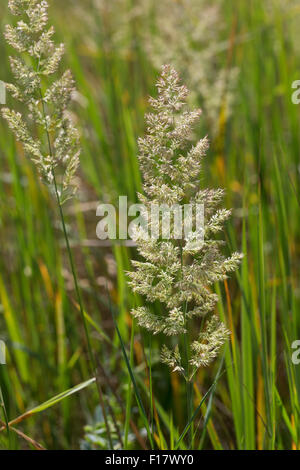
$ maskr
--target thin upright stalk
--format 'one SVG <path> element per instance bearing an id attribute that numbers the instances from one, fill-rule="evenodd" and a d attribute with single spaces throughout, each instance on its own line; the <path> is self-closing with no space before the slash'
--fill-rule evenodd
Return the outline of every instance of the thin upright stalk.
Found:
<path id="1" fill-rule="evenodd" d="M 68 256 L 69 262 L 71 269 L 77 301 L 78 301 L 79 309 L 84 329 L 87 345 L 88 353 L 91 364 L 91 373 L 95 376 L 99 399 L 107 432 L 110 448 L 113 449 L 113 445 L 104 402 L 102 389 L 99 382 L 95 358 L 92 349 L 90 337 L 87 322 L 85 317 L 83 305 L 79 287 L 77 277 L 75 266 L 67 232 L 61 201 L 57 185 L 56 177 L 53 164 L 51 170 L 52 172 L 55 194 L 61 220 Z M 53 155 L 50 137 L 47 127 L 46 115 L 42 92 L 40 88 L 40 94 L 44 119 L 49 150 L 49 153 L 51 160 Z"/>
<path id="2" fill-rule="evenodd" d="M 190 375 L 189 357 L 188 336 L 188 330 L 183 336 L 184 358 L 186 366 L 186 375 L 185 379 L 186 387 L 187 414 L 188 422 L 190 422 L 192 418 L 193 408 L 193 379 Z M 188 435 L 189 439 L 188 445 L 190 449 L 193 447 L 193 422 L 190 427 Z M 186 329 L 186 304 L 185 302 L 184 315 L 184 319 L 185 327 Z"/>
<path id="3" fill-rule="evenodd" d="M 128 382 L 128 387 L 126 395 L 126 411 L 125 416 L 124 437 L 124 449 L 127 450 L 128 444 L 129 428 L 131 412 L 132 400 L 132 384 L 130 376 L 129 375 Z M 134 322 L 133 320 L 131 330 L 130 351 L 130 356 L 129 358 L 131 367 L 133 367 L 134 355 Z"/>
<path id="4" fill-rule="evenodd" d="M 187 302 L 185 302 L 183 307 L 184 319 L 184 327 L 186 331 L 182 336 L 183 351 L 183 355 L 185 364 L 185 384 L 186 392 L 187 414 L 187 418 L 188 424 L 192 420 L 193 406 L 193 379 L 190 375 L 189 354 L 188 339 L 187 320 L 186 316 L 187 306 Z M 193 443 L 193 423 L 190 427 L 188 434 L 188 447 L 192 449 Z M 180 246 L 181 266 L 181 272 L 183 268 L 183 248 L 181 242 Z"/>
<path id="5" fill-rule="evenodd" d="M 9 445 L 10 447 L 10 435 L 9 422 L 7 414 L 7 412 L 6 408 L 2 391 L 1 384 L 0 385 L 0 405 L 3 409 L 3 412 L 5 423 Z"/>
<path id="6" fill-rule="evenodd" d="M 154 411 L 153 392 L 152 373 L 152 335 L 150 335 L 149 344 L 149 381 L 150 401 L 150 415 L 151 431 L 153 434 L 154 415 Z"/>

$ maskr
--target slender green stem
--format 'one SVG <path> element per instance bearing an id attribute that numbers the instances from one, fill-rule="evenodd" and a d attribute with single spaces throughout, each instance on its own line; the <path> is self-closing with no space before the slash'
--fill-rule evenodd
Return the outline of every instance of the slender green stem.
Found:
<path id="1" fill-rule="evenodd" d="M 186 332 L 183 336 L 184 356 L 185 365 L 186 369 L 186 393 L 187 409 L 187 413 L 188 423 L 191 420 L 193 411 L 193 380 L 190 376 L 189 355 L 188 338 L 188 334 L 186 322 L 186 313 L 187 305 L 185 301 L 184 314 L 184 321 Z M 188 440 L 189 440 L 188 444 L 189 448 L 193 448 L 193 424 L 192 422 L 188 435 Z"/>
<path id="2" fill-rule="evenodd" d="M 1 384 L 0 385 L 0 405 L 3 409 L 3 412 L 5 423 L 9 444 L 10 446 L 10 435 L 9 422 L 7 414 L 6 408 L 2 391 Z"/>
<path id="3" fill-rule="evenodd" d="M 186 313 L 187 311 L 187 301 L 183 305 L 184 323 L 185 333 L 181 336 L 183 336 L 182 340 L 183 346 L 184 361 L 185 375 L 186 398 L 187 408 L 187 414 L 188 422 L 190 422 L 192 417 L 193 409 L 193 381 L 192 376 L 190 377 L 189 351 L 188 340 L 188 333 Z M 193 448 L 193 422 L 189 428 L 188 435 L 188 444 L 189 448 Z M 183 275 L 183 249 L 182 244 L 180 244 L 181 264 L 181 275 Z"/>
<path id="4" fill-rule="evenodd" d="M 113 449 L 112 440 L 104 402 L 102 389 L 99 382 L 95 358 L 92 349 L 90 337 L 86 320 L 81 296 L 79 288 L 75 266 L 67 232 L 60 196 L 57 185 L 56 177 L 53 164 L 52 163 L 51 168 L 53 179 L 55 193 L 64 235 L 68 256 L 70 266 L 74 283 L 75 291 L 78 303 L 85 334 L 87 343 L 88 353 L 91 364 L 91 370 L 93 375 L 95 375 L 97 388 L 101 407 L 106 428 L 110 448 Z M 45 109 L 42 92 L 40 88 L 40 94 L 47 138 L 50 158 L 52 159 L 53 155 L 49 132 L 48 132 Z"/>
<path id="5" fill-rule="evenodd" d="M 153 397 L 153 392 L 152 373 L 152 335 L 150 335 L 149 342 L 149 379 L 150 399 L 150 420 L 151 432 L 153 433 L 154 416 Z"/>
<path id="6" fill-rule="evenodd" d="M 126 395 L 126 413 L 125 417 L 124 436 L 124 449 L 127 450 L 128 446 L 128 441 L 131 412 L 132 400 L 132 384 L 130 376 L 128 378 L 128 387 Z M 129 358 L 131 367 L 133 367 L 134 355 L 134 332 L 135 328 L 134 319 L 133 320 L 131 330 L 130 352 L 130 356 Z"/>

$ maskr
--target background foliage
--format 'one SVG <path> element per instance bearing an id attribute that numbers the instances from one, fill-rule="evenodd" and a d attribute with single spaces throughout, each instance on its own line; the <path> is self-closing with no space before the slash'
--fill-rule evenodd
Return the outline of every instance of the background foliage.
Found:
<path id="1" fill-rule="evenodd" d="M 217 385 L 203 404 L 195 421 L 195 448 L 234 449 L 288 449 L 300 447 L 300 366 L 293 365 L 291 343 L 300 337 L 300 317 L 299 260 L 300 256 L 299 179 L 299 107 L 291 102 L 292 82 L 299 78 L 300 62 L 298 23 L 300 11 L 298 2 L 275 0 L 241 2 L 233 0 L 213 2 L 219 9 L 220 28 L 198 48 L 202 50 L 214 41 L 213 52 L 208 62 L 196 54 L 186 78 L 189 87 L 193 76 L 209 76 L 209 89 L 198 94 L 193 82 L 194 103 L 204 108 L 198 137 L 208 134 L 211 144 L 201 183 L 204 187 L 225 187 L 226 206 L 235 208 L 226 232 L 228 251 L 243 251 L 245 255 L 239 274 L 216 288 L 221 295 L 218 312 L 231 330 L 231 341 L 226 348 L 224 359 L 198 373 L 195 385 L 195 409 L 219 373 Z M 143 134 L 148 95 L 153 94 L 159 60 L 150 45 L 159 43 L 161 48 L 167 47 L 148 2 L 129 0 L 119 1 L 67 0 L 61 2 L 52 0 L 49 19 L 55 24 L 58 40 L 66 43 L 65 64 L 72 69 L 78 89 L 74 114 L 82 133 L 82 152 L 78 199 L 67 206 L 68 231 L 73 248 L 95 353 L 97 357 L 114 444 L 128 448 L 150 447 L 142 412 L 138 408 L 113 319 L 115 318 L 145 410 L 154 447 L 173 448 L 187 421 L 184 389 L 177 373 L 172 374 L 158 361 L 159 337 L 151 342 L 147 333 L 136 328 L 129 314 L 131 308 L 142 303 L 128 288 L 125 272 L 130 268 L 130 259 L 138 257 L 134 248 L 118 244 L 106 246 L 96 239 L 96 206 L 100 201 L 115 202 L 119 195 L 127 195 L 133 203 L 142 184 L 137 161 L 136 138 Z M 0 382 L 5 406 L 3 410 L 8 420 L 13 420 L 36 406 L 90 378 L 84 335 L 63 242 L 63 236 L 55 203 L 39 181 L 34 168 L 1 119 L 0 126 L 0 335 L 7 345 L 8 365 L 0 367 Z M 28 438 L 3 430 L 0 434 L 0 447 L 27 448 L 38 443 L 47 448 L 107 448 L 108 442 L 95 386 L 90 382 L 88 387 L 68 398 L 61 397 L 20 419 L 14 427 Z M 214 106 L 214 79 L 221 70 L 225 79 L 224 92 L 211 121 L 209 110 Z M 12 81 L 7 58 L 11 52 L 1 36 L 2 81 Z M 229 112 L 226 73 L 238 69 Z M 1 32 L 8 21 L 6 1 L 1 0 Z M 209 21 L 207 14 L 194 16 L 195 23 Z M 166 0 L 172 13 L 173 5 L 181 0 Z M 201 0 L 201 8 L 206 11 L 206 2 Z M 187 40 L 187 47 L 196 47 Z"/>

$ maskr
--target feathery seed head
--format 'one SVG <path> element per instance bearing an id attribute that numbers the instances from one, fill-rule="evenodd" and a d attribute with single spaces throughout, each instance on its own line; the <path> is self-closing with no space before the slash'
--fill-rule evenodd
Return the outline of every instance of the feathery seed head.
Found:
<path id="1" fill-rule="evenodd" d="M 54 31 L 53 27 L 48 28 L 48 3 L 43 0 L 9 0 L 9 7 L 12 14 L 23 18 L 18 20 L 16 26 L 7 25 L 5 31 L 5 37 L 8 43 L 17 51 L 22 54 L 22 57 L 10 57 L 11 68 L 15 79 L 15 84 L 7 84 L 6 87 L 13 97 L 27 106 L 28 110 L 26 122 L 21 114 L 7 108 L 2 109 L 2 114 L 17 138 L 23 145 L 25 151 L 35 164 L 41 176 L 54 193 L 56 187 L 62 204 L 75 193 L 74 176 L 79 164 L 79 135 L 73 124 L 68 108 L 74 91 L 74 82 L 69 69 L 58 79 L 49 84 L 47 89 L 42 89 L 42 77 L 49 77 L 57 72 L 64 52 L 64 44 L 56 46 L 53 40 Z M 46 144 L 36 136 L 33 128 L 47 135 Z"/>
<path id="2" fill-rule="evenodd" d="M 220 250 L 224 242 L 213 238 L 214 233 L 223 230 L 223 226 L 232 211 L 218 208 L 225 192 L 220 189 L 213 190 L 200 189 L 199 183 L 202 161 L 206 154 L 209 144 L 206 136 L 194 146 L 190 145 L 193 129 L 200 116 L 200 110 L 192 111 L 186 109 L 186 102 L 188 94 L 186 87 L 182 86 L 177 72 L 170 65 L 164 65 L 157 83 L 158 97 L 149 99 L 153 111 L 146 116 L 147 132 L 145 137 L 139 139 L 139 160 L 144 182 L 144 196 L 139 195 L 140 201 L 148 208 L 154 203 L 162 204 L 176 204 L 183 210 L 186 203 L 194 205 L 198 203 L 204 204 L 204 242 L 200 245 L 193 243 L 195 235 L 192 231 L 184 240 L 145 239 L 142 235 L 136 237 L 137 248 L 144 261 L 133 261 L 134 271 L 128 273 L 130 285 L 135 292 L 145 296 L 148 303 L 159 301 L 163 306 L 164 314 L 158 316 L 147 307 L 139 307 L 131 312 L 141 326 L 146 328 L 154 334 L 163 333 L 167 336 L 180 336 L 188 331 L 188 322 L 200 317 L 205 319 L 205 325 L 198 338 L 190 347 L 191 354 L 189 364 L 192 368 L 191 377 L 199 367 L 208 366 L 218 354 L 228 335 L 228 331 L 213 312 L 219 297 L 210 290 L 214 282 L 226 280 L 228 272 L 233 272 L 238 268 L 242 255 L 234 252 L 231 257 L 225 259 Z M 162 360 L 173 369 L 181 372 L 188 381 L 190 376 L 182 363 L 179 345 L 171 351 L 165 344 L 162 351 Z M 196 222 L 192 213 L 190 222 Z M 147 223 L 152 224 L 151 215 Z"/>

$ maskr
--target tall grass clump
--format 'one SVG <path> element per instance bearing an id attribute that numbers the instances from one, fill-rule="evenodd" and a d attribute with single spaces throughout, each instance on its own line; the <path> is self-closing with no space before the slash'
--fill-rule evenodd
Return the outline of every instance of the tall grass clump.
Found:
<path id="1" fill-rule="evenodd" d="M 147 329 L 153 334 L 163 333 L 167 337 L 172 337 L 171 348 L 167 339 L 162 349 L 161 358 L 173 371 L 178 371 L 184 378 L 187 385 L 188 419 L 192 418 L 192 402 L 193 378 L 199 368 L 208 366 L 218 355 L 230 332 L 214 312 L 218 297 L 212 290 L 214 283 L 227 279 L 227 273 L 235 271 L 239 266 L 242 255 L 236 252 L 226 258 L 221 251 L 224 241 L 216 237 L 231 214 L 230 210 L 218 208 L 225 192 L 220 189 L 201 189 L 200 178 L 202 161 L 206 154 L 209 144 L 206 136 L 194 146 L 190 145 L 192 131 L 200 116 L 200 110 L 186 110 L 188 91 L 181 83 L 177 73 L 171 66 L 165 65 L 162 69 L 161 75 L 157 83 L 158 97 L 149 99 L 153 111 L 146 116 L 147 128 L 147 135 L 139 140 L 139 161 L 144 182 L 143 187 L 144 195 L 139 195 L 140 202 L 147 208 L 148 218 L 144 226 L 138 226 L 134 235 L 137 242 L 138 250 L 144 261 L 133 261 L 135 271 L 129 273 L 130 284 L 135 292 L 146 297 L 146 305 L 133 309 L 132 313 L 139 325 Z M 185 222 L 181 216 L 179 227 L 174 218 L 171 239 L 167 240 L 161 232 L 162 222 L 156 220 L 152 211 L 153 203 L 159 207 L 176 207 L 180 214 L 185 214 L 188 203 L 190 211 L 188 218 L 191 227 L 195 225 L 197 214 L 196 205 L 204 205 L 204 241 L 200 243 L 201 229 L 185 233 L 185 240 L 182 236 Z M 161 314 L 153 313 L 149 305 L 156 302 L 161 306 Z M 200 322 L 199 333 L 193 335 L 195 320 Z M 153 237 L 153 223 L 159 232 Z M 152 230 L 149 238 L 148 229 Z"/>

